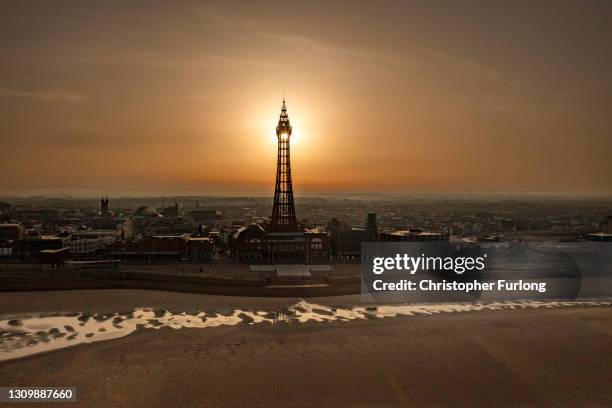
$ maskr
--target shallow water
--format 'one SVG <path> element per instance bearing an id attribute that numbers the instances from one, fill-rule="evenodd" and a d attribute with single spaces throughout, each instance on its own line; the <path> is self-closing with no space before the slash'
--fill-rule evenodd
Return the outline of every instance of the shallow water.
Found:
<path id="1" fill-rule="evenodd" d="M 611 306 L 611 301 L 517 301 L 481 303 L 412 304 L 376 306 L 332 307 L 310 303 L 302 300 L 282 312 L 272 311 L 254 311 L 237 309 L 226 315 L 211 311 L 192 314 L 145 308 L 139 308 L 127 313 L 101 314 L 85 314 L 79 313 L 61 314 L 52 314 L 4 317 L 0 322 L 0 361 L 19 358 L 39 353 L 68 347 L 80 344 L 114 339 L 126 336 L 139 329 L 158 329 L 162 327 L 169 327 L 173 329 L 190 328 L 207 328 L 225 325 L 282 324 L 317 322 L 347 321 L 359 319 L 370 319 L 488 310 L 530 309 L 581 306 Z"/>

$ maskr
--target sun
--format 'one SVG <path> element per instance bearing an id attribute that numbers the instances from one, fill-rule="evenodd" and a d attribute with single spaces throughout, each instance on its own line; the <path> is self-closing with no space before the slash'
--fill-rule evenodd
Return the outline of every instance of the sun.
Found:
<path id="1" fill-rule="evenodd" d="M 301 140 L 303 135 L 299 127 L 292 126 L 292 132 L 290 137 L 286 132 L 277 137 L 272 130 L 267 132 L 270 136 L 268 139 L 270 143 L 275 144 L 278 142 L 279 138 L 284 141 L 290 139 L 290 141 L 292 146 L 298 144 Z"/>
<path id="2" fill-rule="evenodd" d="M 276 135 L 275 130 L 278 123 L 278 116 L 277 107 L 275 103 L 274 110 L 263 110 L 260 106 L 257 110 L 250 111 L 248 115 L 251 119 L 245 122 L 250 124 L 247 130 L 248 134 L 257 134 L 264 141 L 266 146 L 277 144 L 279 140 L 285 140 L 290 139 L 291 145 L 301 144 L 304 139 L 304 133 L 303 122 L 304 116 L 297 109 L 295 111 L 289 111 L 292 129 L 291 136 Z"/>

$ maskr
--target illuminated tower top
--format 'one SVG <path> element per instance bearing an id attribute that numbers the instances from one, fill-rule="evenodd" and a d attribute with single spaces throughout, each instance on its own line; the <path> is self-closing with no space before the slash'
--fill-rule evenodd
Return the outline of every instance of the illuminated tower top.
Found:
<path id="1" fill-rule="evenodd" d="M 285 99 L 283 99 L 283 103 L 282 105 L 280 117 L 278 122 L 278 126 L 276 128 L 276 134 L 279 139 L 284 138 L 288 140 L 291 136 L 292 130 L 286 108 Z"/>
<path id="2" fill-rule="evenodd" d="M 296 218 L 293 193 L 290 160 L 290 138 L 292 131 L 284 98 L 280 116 L 276 130 L 278 141 L 278 147 L 276 181 L 272 217 L 269 229 L 272 232 L 288 232 L 297 231 L 298 227 Z"/>

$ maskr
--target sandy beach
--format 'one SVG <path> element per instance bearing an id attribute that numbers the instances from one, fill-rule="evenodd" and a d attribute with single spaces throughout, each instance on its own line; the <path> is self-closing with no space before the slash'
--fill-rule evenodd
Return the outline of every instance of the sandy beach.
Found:
<path id="1" fill-rule="evenodd" d="M 243 325 L 175 330 L 166 326 L 157 330 L 143 329 L 118 339 L 81 345 L 0 363 L 1 386 L 73 386 L 77 388 L 77 403 L 63 405 L 86 407 L 296 406 L 612 406 L 612 392 L 609 386 L 612 375 L 612 308 L 603 306 L 538 309 L 484 311 L 349 321 Z M 188 311 L 197 310 L 244 308 L 282 310 L 298 299 L 239 298 L 129 290 L 83 291 L 0 294 L 0 310 L 3 315 L 66 311 L 115 312 L 144 306 Z M 358 303 L 358 297 L 316 298 L 318 304 L 345 305 Z"/>

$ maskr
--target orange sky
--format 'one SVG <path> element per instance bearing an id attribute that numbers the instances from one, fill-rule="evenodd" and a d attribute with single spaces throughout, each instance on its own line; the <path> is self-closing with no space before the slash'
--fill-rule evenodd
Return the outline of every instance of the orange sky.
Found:
<path id="1" fill-rule="evenodd" d="M 612 40 L 612 7 L 609 2 L 425 2 L 300 2 L 222 4 L 118 1 L 87 5 L 81 2 L 17 2 L 0 10 L 0 141 L 2 149 L 0 195 L 67 194 L 79 195 L 204 194 L 272 194 L 275 170 L 274 130 L 284 91 L 294 132 L 292 156 L 295 193 L 344 192 L 534 191 L 612 193 L 612 55 L 608 47 Z"/>

